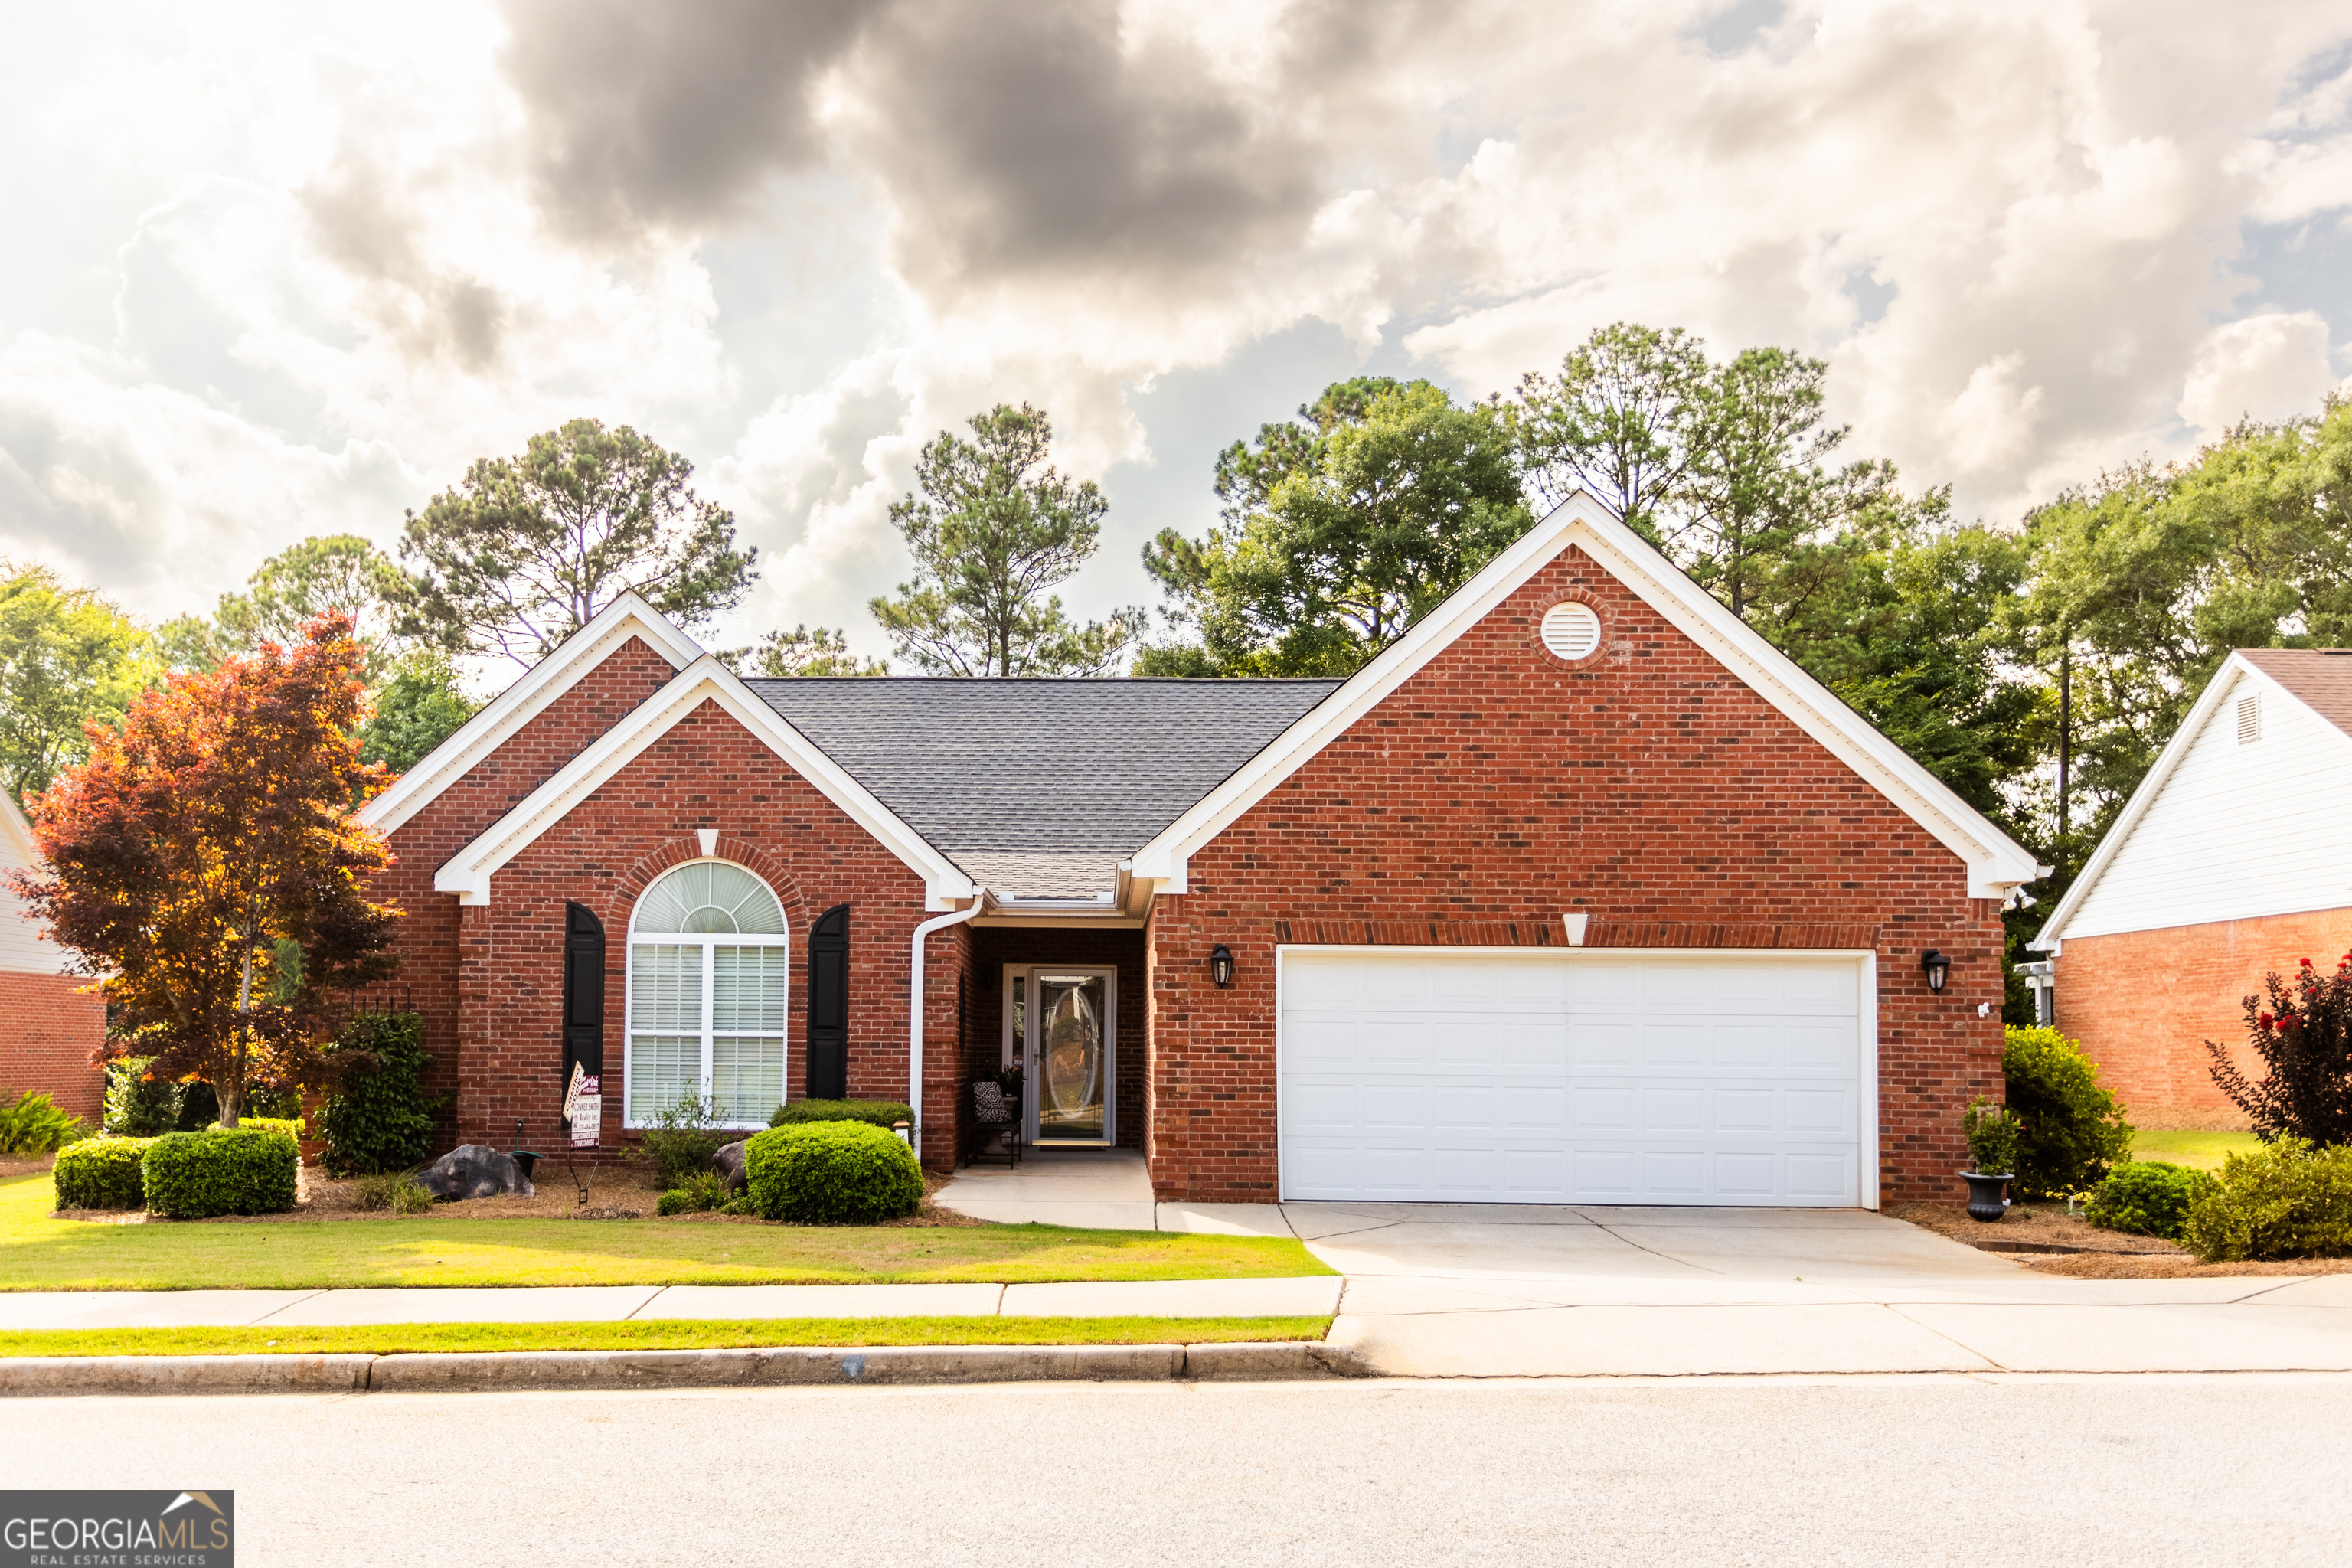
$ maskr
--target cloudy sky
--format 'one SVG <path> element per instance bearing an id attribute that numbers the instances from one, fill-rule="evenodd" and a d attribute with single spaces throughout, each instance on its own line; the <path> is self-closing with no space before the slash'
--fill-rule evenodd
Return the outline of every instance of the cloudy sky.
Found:
<path id="1" fill-rule="evenodd" d="M 764 554 L 764 582 L 726 631 L 813 620 L 884 650 L 862 606 L 904 569 L 886 513 L 925 437 L 1000 399 L 1040 403 L 1055 417 L 1066 468 L 1102 481 L 1114 502 L 1102 552 L 1067 595 L 1085 612 L 1156 599 L 1135 558 L 1159 527 L 1207 525 L 1213 451 L 1360 370 L 1430 376 L 1466 397 L 1505 390 L 1612 319 L 1688 326 L 1721 350 L 1774 342 L 1824 357 L 1853 454 L 1892 457 L 1914 485 L 1955 482 L 1963 513 L 1996 520 L 2136 455 L 2176 456 L 2236 417 L 2308 411 L 2352 369 L 2352 10 L 2319 0 L 1916 5 L 1495 0 L 679 0 L 39 5 L 6 0 L 0 103 L 0 553 L 45 559 L 150 617 L 207 606 L 270 552 L 309 533 L 353 531 L 381 541 L 468 464 L 580 414 L 636 426 L 686 454 Z"/>

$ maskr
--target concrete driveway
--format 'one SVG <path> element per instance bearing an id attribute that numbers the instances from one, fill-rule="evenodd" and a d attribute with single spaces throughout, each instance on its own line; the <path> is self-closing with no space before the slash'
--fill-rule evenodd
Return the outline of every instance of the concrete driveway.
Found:
<path id="1" fill-rule="evenodd" d="M 1160 1205 L 1160 1228 L 1275 1232 L 1276 1221 L 1348 1279 L 1332 1339 L 1360 1350 L 1381 1371 L 1400 1375 L 1666 1375 L 1811 1373 L 2352 1370 L 2352 1276 L 2090 1281 L 2047 1275 L 1877 1214 L 1853 1210 L 1615 1208 L 1293 1204 L 1279 1205 Z"/>

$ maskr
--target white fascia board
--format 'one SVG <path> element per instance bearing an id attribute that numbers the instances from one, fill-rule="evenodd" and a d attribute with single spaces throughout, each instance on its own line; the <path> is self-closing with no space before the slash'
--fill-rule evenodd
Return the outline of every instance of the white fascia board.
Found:
<path id="1" fill-rule="evenodd" d="M 1580 490 L 1433 612 L 1134 856 L 1135 876 L 1157 880 L 1165 893 L 1187 890 L 1189 858 L 1387 698 L 1570 545 L 1577 546 L 1881 793 L 1966 863 L 1969 897 L 1996 897 L 2044 873 L 2032 856 L 1694 583 L 1591 497 Z"/>
<path id="2" fill-rule="evenodd" d="M 705 655 L 700 646 L 633 592 L 622 595 L 548 657 L 530 668 L 357 815 L 362 823 L 386 834 L 394 831 L 560 699 L 634 637 L 643 639 L 677 669 L 683 669 Z"/>
<path id="3" fill-rule="evenodd" d="M 5 864 L 27 870 L 33 869 L 41 863 L 30 831 L 29 823 L 5 790 L 0 790 L 0 837 L 5 837 L 9 851 Z"/>
<path id="4" fill-rule="evenodd" d="M 2213 717 L 2242 679 L 2256 682 L 2263 691 L 2296 704 L 2352 751 L 2352 736 L 2235 650 L 2217 670 L 2135 791 L 2082 871 L 2028 947 L 2032 952 L 2061 952 L 2066 926 L 2123 850 L 2137 826 Z"/>
<path id="5" fill-rule="evenodd" d="M 962 871 L 747 688 L 717 658 L 706 653 L 436 871 L 435 889 L 468 905 L 489 903 L 493 874 L 706 701 L 713 702 L 770 746 L 785 763 L 926 881 L 927 908 L 940 910 L 977 896 L 976 887 Z"/>

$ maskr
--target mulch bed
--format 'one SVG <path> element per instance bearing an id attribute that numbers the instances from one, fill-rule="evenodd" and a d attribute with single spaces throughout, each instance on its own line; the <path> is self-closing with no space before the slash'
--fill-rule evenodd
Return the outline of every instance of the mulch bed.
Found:
<path id="1" fill-rule="evenodd" d="M 486 1219 L 523 1218 L 635 1219 L 654 1217 L 659 1190 L 652 1165 L 601 1161 L 583 1207 L 576 1187 L 561 1163 L 541 1162 L 535 1174 L 535 1195 L 509 1194 L 436 1205 L 416 1217 Z M 399 1220 L 392 1211 L 360 1208 L 357 1180 L 335 1180 L 316 1165 L 299 1167 L 296 1207 L 289 1212 L 258 1215 L 227 1215 L 195 1221 L 172 1221 L 142 1214 L 116 1211 L 58 1210 L 56 1218 L 95 1224 L 268 1224 Z M 994 1223 L 936 1206 L 930 1197 L 951 1178 L 925 1173 L 925 1199 L 915 1215 L 884 1223 L 890 1227 L 972 1227 Z M 759 1225 L 772 1223 L 754 1216 L 707 1212 L 665 1217 L 665 1223 Z M 54 1156 L 0 1159 L 0 1178 L 48 1172 Z"/>
<path id="2" fill-rule="evenodd" d="M 2014 1204 L 2000 1222 L 1973 1221 L 1961 1206 L 1916 1203 L 1889 1206 L 1885 1213 L 1968 1245 L 1996 1253 L 2040 1272 L 2080 1279 L 2127 1279 L 2289 1276 L 2352 1272 L 2352 1258 L 2201 1264 L 2183 1247 L 2164 1239 L 2100 1229 L 2078 1215 L 2067 1215 L 2063 1205 Z M 2071 1248 L 2068 1252 L 2011 1251 L 2004 1244 Z"/>

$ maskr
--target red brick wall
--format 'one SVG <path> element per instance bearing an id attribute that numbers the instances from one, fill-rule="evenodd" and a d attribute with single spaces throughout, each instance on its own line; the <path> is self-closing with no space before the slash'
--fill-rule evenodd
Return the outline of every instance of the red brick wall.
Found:
<path id="1" fill-rule="evenodd" d="M 422 1013 L 425 1047 L 435 1058 L 426 1074 L 427 1089 L 438 1095 L 453 1094 L 459 1087 L 457 1044 L 459 907 L 454 898 L 433 890 L 436 869 L 677 674 L 668 661 L 642 640 L 631 638 L 499 748 L 404 822 L 390 837 L 396 861 L 373 885 L 377 897 L 394 900 L 406 911 L 396 947 L 402 961 L 394 985 L 407 988 L 410 1004 Z M 444 1114 L 445 1142 L 455 1142 L 455 1109 Z M 607 984 L 613 994 L 620 994 L 616 977 Z"/>
<path id="2" fill-rule="evenodd" d="M 58 1108 L 97 1127 L 102 1114 L 103 1074 L 90 1061 L 92 1052 L 104 1041 L 105 1005 L 97 994 L 79 994 L 77 988 L 90 982 L 77 976 L 0 971 L 0 1104 L 29 1091 L 47 1094 Z"/>
<path id="3" fill-rule="evenodd" d="M 2206 1040 L 2229 1046 L 2240 1067 L 2259 1076 L 2259 1060 L 2245 1047 L 2244 996 L 2265 994 L 2264 975 L 2274 971 L 2290 984 L 2303 957 L 2326 969 L 2352 947 L 2352 908 L 2068 940 L 2054 962 L 2056 1023 L 2099 1066 L 2102 1082 L 2129 1107 L 2134 1123 L 2144 1127 L 2243 1128 L 2247 1119 L 2211 1082 Z"/>
<path id="4" fill-rule="evenodd" d="M 1578 551 L 1550 565 L 1190 860 L 1190 895 L 1162 900 L 1150 931 L 1152 1175 L 1162 1198 L 1261 1202 L 1276 1196 L 1274 1037 L 1276 922 L 1547 923 L 1580 910 L 1613 942 L 1654 941 L 1661 925 L 1679 941 L 1769 945 L 1826 926 L 1874 934 L 1879 962 L 1882 1201 L 1956 1201 L 1951 1176 L 1966 1155 L 1958 1118 L 1971 1095 L 2000 1098 L 2001 931 L 1992 901 L 1969 899 L 1960 860 Z M 1537 630 L 1544 610 L 1579 590 L 1602 615 L 1608 644 L 1595 659 L 1566 668 L 1542 649 Z M 1916 964 L 1927 946 L 1955 961 L 1947 992 L 1931 997 Z M 1233 989 L 1210 986 L 1205 956 L 1222 941 L 1241 966 Z"/>
<path id="5" fill-rule="evenodd" d="M 923 880 L 716 704 L 707 703 L 680 721 L 493 876 L 490 903 L 464 908 L 455 984 L 459 1138 L 506 1142 L 520 1117 L 530 1137 L 552 1138 L 560 1094 L 563 904 L 575 900 L 595 910 L 607 931 L 604 1140 L 622 1140 L 627 925 L 636 898 L 664 869 L 700 856 L 697 829 L 718 829 L 717 857 L 740 862 L 765 879 L 782 902 L 792 938 L 787 1052 L 789 1096 L 805 1094 L 805 938 L 811 921 L 835 903 L 850 904 L 849 1090 L 854 1097 L 899 1099 L 906 1094 L 909 935 L 925 915 Z M 931 937 L 927 959 L 926 1158 L 942 1168 L 953 1158 L 954 1093 L 961 1068 L 955 994 L 965 950 L 960 929 Z"/>

